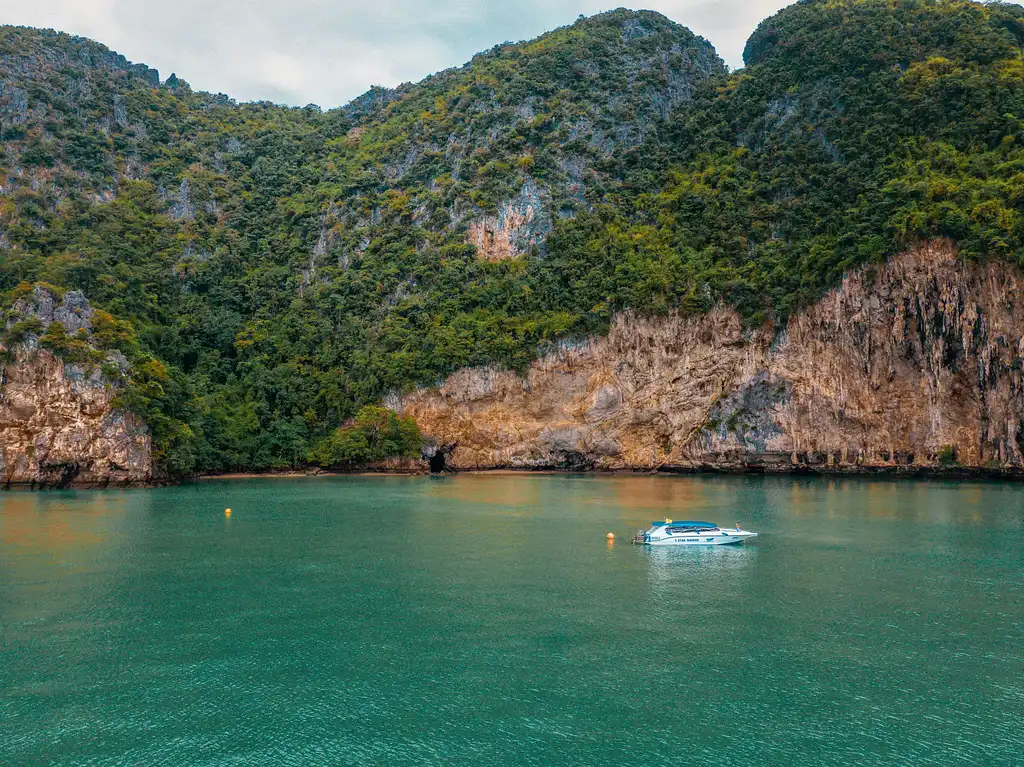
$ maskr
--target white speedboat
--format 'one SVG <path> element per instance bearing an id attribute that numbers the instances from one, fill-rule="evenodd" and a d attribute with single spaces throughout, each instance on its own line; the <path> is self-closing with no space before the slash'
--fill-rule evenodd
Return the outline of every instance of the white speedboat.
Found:
<path id="1" fill-rule="evenodd" d="M 674 521 L 667 519 L 663 522 L 655 522 L 649 530 L 638 532 L 633 541 L 634 543 L 653 546 L 704 545 L 721 545 L 740 544 L 748 539 L 757 537 L 757 533 L 741 529 L 738 525 L 734 528 L 721 528 L 714 523 L 695 521 Z"/>

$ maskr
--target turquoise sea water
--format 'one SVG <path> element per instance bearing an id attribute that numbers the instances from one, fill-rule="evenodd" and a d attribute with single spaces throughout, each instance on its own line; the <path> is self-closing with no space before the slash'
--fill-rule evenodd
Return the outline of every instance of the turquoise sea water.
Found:
<path id="1" fill-rule="evenodd" d="M 210 481 L 187 487 L 140 491 L 0 494 L 0 765 L 844 765 L 1024 765 L 1024 486 L 770 478 L 579 477 L 524 475 L 464 476 L 440 479 L 383 477 L 294 480 Z M 762 535 L 744 548 L 654 550 L 627 545 L 630 533 L 665 515 L 747 526 Z"/>

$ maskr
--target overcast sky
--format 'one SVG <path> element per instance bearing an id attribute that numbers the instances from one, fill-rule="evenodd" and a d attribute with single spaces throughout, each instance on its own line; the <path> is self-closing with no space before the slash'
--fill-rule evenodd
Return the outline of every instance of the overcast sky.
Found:
<path id="1" fill-rule="evenodd" d="M 393 86 L 406 81 L 417 81 L 436 71 L 465 63 L 473 54 L 503 41 L 528 39 L 573 21 L 581 14 L 589 15 L 620 6 L 611 0 L 317 0 L 0 0 L 0 23 L 48 27 L 96 39 L 133 60 L 158 68 L 163 79 L 174 72 L 197 89 L 225 93 L 239 100 L 267 100 L 294 105 L 316 103 L 326 108 L 345 103 L 375 84 Z M 762 19 L 789 3 L 776 0 L 640 0 L 631 7 L 655 9 L 709 39 L 732 67 L 741 66 L 744 41 Z"/>

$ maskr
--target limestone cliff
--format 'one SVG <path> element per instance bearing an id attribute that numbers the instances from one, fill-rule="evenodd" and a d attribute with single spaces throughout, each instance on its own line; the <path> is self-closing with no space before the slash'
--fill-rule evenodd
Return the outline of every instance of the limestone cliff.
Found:
<path id="1" fill-rule="evenodd" d="M 107 352 L 105 364 L 73 364 L 59 359 L 50 351 L 39 347 L 36 336 L 28 336 L 6 350 L 0 345 L 5 361 L 0 368 L 0 482 L 3 486 L 56 487 L 98 487 L 150 482 L 152 474 L 150 434 L 148 428 L 131 413 L 115 406 L 120 389 L 119 378 L 127 369 L 127 362 L 116 352 Z M 46 289 L 37 287 L 31 296 L 15 305 L 13 314 L 16 319 L 32 318 L 39 323 L 39 332 L 58 322 L 85 342 L 89 337 L 92 311 L 80 293 L 70 292 L 59 301 Z M 13 324 L 8 322 L 8 339 Z"/>
<path id="2" fill-rule="evenodd" d="M 1024 300 L 1021 272 L 1002 263 L 961 264 L 952 244 L 936 241 L 896 257 L 884 266 L 856 270 L 815 306 L 791 318 L 785 328 L 745 329 L 737 313 L 721 308 L 699 318 L 619 316 L 607 338 L 562 347 L 535 363 L 525 377 L 492 369 L 467 369 L 452 376 L 438 388 L 418 391 L 398 403 L 405 414 L 415 416 L 426 433 L 445 443 L 459 443 L 452 460 L 459 468 L 561 468 L 873 471 L 960 467 L 1015 472 L 1022 467 Z"/>
<path id="3" fill-rule="evenodd" d="M 520 256 L 528 252 L 532 246 L 540 244 L 552 229 L 552 219 L 546 212 L 544 198 L 550 194 L 531 183 L 526 183 L 517 199 L 508 201 L 501 206 L 497 215 L 476 220 L 470 223 L 470 241 L 476 247 L 478 255 L 485 260 L 498 261 Z"/>

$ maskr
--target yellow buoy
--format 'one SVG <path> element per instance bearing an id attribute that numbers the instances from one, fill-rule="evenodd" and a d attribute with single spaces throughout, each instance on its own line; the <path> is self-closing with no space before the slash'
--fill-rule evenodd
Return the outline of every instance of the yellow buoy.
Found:
<path id="1" fill-rule="evenodd" d="M 608 541 L 612 541 L 616 538 L 615 537 L 614 533 L 609 532 L 606 537 Z"/>
<path id="2" fill-rule="evenodd" d="M 225 510 L 225 516 L 230 517 L 232 513 L 232 510 L 229 508 Z"/>

